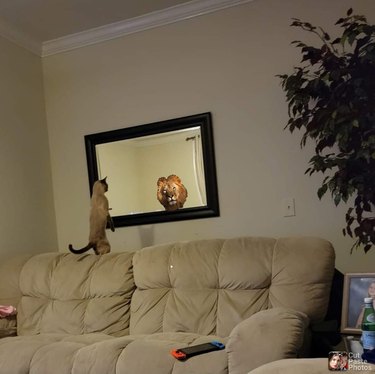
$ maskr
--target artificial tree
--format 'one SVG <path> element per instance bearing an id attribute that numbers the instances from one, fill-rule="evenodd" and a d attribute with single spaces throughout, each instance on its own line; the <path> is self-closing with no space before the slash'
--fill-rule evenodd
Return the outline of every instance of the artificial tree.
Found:
<path id="1" fill-rule="evenodd" d="M 375 72 L 375 26 L 369 24 L 363 15 L 354 15 L 350 8 L 345 17 L 339 19 L 336 23 L 342 30 L 342 35 L 334 39 L 323 29 L 294 18 L 291 26 L 300 28 L 316 35 L 322 43 L 320 47 L 310 46 L 300 41 L 291 42 L 301 50 L 302 56 L 301 66 L 295 67 L 293 74 L 278 75 L 287 98 L 289 118 L 286 128 L 293 132 L 296 128 L 304 131 L 301 142 L 301 147 L 305 146 L 308 139 L 315 141 L 315 154 L 310 160 L 306 172 L 310 175 L 320 171 L 326 175 L 317 193 L 320 199 L 329 189 L 336 205 L 342 201 L 351 203 L 345 217 L 347 223 L 342 232 L 356 239 L 352 248 L 362 247 L 366 254 L 375 244 Z"/>

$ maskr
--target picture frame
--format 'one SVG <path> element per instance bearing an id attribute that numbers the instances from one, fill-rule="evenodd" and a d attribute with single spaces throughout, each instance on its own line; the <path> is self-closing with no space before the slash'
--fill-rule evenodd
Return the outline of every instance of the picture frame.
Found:
<path id="1" fill-rule="evenodd" d="M 341 331 L 342 333 L 357 334 L 361 333 L 360 325 L 363 308 L 363 298 L 370 296 L 375 297 L 375 273 L 345 273 L 344 278 L 343 297 L 342 310 Z"/>
<path id="2" fill-rule="evenodd" d="M 216 217 L 220 216 L 215 157 L 212 119 L 210 111 L 188 116 L 85 135 L 85 145 L 88 171 L 90 195 L 96 180 L 108 177 L 107 181 L 109 185 L 107 196 L 111 205 L 111 214 L 115 227 L 145 225 L 175 221 Z M 157 182 L 160 177 L 166 177 L 172 174 L 178 175 L 188 191 L 188 198 L 186 204 L 181 208 L 168 212 L 157 199 Z"/>

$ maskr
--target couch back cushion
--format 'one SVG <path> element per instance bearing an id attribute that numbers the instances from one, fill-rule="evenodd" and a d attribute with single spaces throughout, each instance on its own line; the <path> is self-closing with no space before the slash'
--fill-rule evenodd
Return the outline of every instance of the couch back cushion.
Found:
<path id="1" fill-rule="evenodd" d="M 131 302 L 130 334 L 182 331 L 227 336 L 235 325 L 259 311 L 278 306 L 287 307 L 304 312 L 314 321 L 324 318 L 328 302 L 330 287 L 334 269 L 334 252 L 330 242 L 316 238 L 285 238 L 279 239 L 251 237 L 222 240 L 203 240 L 177 243 L 145 248 L 135 253 L 133 260 L 136 289 Z"/>
<path id="2" fill-rule="evenodd" d="M 125 252 L 120 254 L 109 254 L 104 256 L 51 253 L 34 256 L 24 264 L 20 274 L 20 290 L 22 295 L 18 308 L 18 335 L 32 335 L 42 333 L 56 333 L 79 334 L 98 332 L 119 336 L 128 334 L 130 301 L 134 288 L 132 268 L 132 253 Z"/>

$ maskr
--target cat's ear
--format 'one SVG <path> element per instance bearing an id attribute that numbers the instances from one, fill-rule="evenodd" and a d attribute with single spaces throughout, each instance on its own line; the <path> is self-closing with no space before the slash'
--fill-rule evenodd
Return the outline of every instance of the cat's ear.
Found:
<path id="1" fill-rule="evenodd" d="M 107 176 L 99 181 L 102 183 L 108 183 L 106 182 Z"/>

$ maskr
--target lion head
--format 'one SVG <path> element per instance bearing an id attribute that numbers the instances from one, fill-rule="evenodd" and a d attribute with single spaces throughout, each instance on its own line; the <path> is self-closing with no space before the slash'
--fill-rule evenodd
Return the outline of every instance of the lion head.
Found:
<path id="1" fill-rule="evenodd" d="M 188 195 L 187 191 L 185 187 L 182 183 L 180 178 L 175 175 L 171 175 L 167 177 L 169 178 L 160 177 L 157 182 L 157 198 L 159 202 L 163 205 L 166 211 L 173 211 L 182 208 L 185 202 Z"/>

